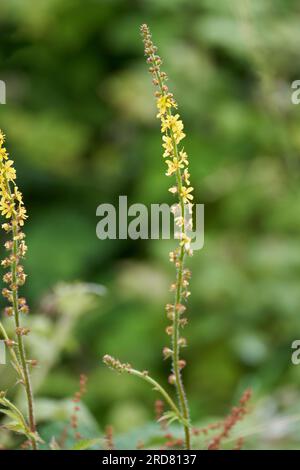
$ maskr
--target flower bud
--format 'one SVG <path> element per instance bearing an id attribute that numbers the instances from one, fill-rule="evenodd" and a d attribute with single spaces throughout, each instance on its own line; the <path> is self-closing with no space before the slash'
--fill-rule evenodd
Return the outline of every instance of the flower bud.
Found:
<path id="1" fill-rule="evenodd" d="M 166 331 L 166 334 L 170 336 L 173 334 L 173 326 L 168 326 L 165 331 Z"/>
<path id="2" fill-rule="evenodd" d="M 185 327 L 188 323 L 188 322 L 187 318 L 180 318 L 178 322 L 181 327 Z"/>
<path id="3" fill-rule="evenodd" d="M 182 347 L 186 347 L 187 343 L 186 338 L 182 337 L 180 338 L 179 338 L 178 342 L 178 346 Z"/>
<path id="4" fill-rule="evenodd" d="M 30 365 L 30 366 L 35 367 L 38 365 L 38 361 L 36 359 L 33 359 L 25 361 Z"/>
<path id="5" fill-rule="evenodd" d="M 171 374 L 168 378 L 168 382 L 172 385 L 174 385 L 176 382 L 176 378 L 174 374 Z"/>
<path id="6" fill-rule="evenodd" d="M 172 356 L 173 352 L 170 348 L 166 347 L 163 348 L 163 353 L 164 359 L 167 359 Z"/>
<path id="7" fill-rule="evenodd" d="M 4 315 L 10 317 L 14 315 L 14 312 L 12 307 L 6 307 L 4 310 Z"/>

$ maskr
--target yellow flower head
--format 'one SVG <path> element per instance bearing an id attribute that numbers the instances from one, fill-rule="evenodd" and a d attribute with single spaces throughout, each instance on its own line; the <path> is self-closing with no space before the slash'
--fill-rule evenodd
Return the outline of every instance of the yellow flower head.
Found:
<path id="1" fill-rule="evenodd" d="M 163 146 L 165 149 L 165 151 L 163 155 L 165 157 L 169 156 L 173 154 L 173 142 L 171 137 L 166 135 L 164 135 L 162 139 L 163 139 Z"/>
<path id="2" fill-rule="evenodd" d="M 183 201 L 185 204 L 189 203 L 189 200 L 193 200 L 193 195 L 190 193 L 194 190 L 193 189 L 192 187 L 187 187 L 183 186 L 181 187 L 180 196 L 182 197 Z"/>
<path id="3" fill-rule="evenodd" d="M 179 153 L 180 158 L 181 162 L 182 163 L 186 165 L 188 165 L 189 161 L 188 163 L 188 158 L 187 153 L 183 150 L 182 149 Z"/>
<path id="4" fill-rule="evenodd" d="M 189 181 L 190 175 L 190 174 L 187 168 L 186 168 L 183 173 L 183 178 L 185 182 L 189 187 L 190 184 L 190 179 Z"/>
<path id="5" fill-rule="evenodd" d="M 191 238 L 186 235 L 187 234 L 182 234 L 180 244 L 180 246 L 185 246 L 183 247 L 187 250 L 190 250 L 191 244 Z"/>
<path id="6" fill-rule="evenodd" d="M 16 171 L 13 167 L 14 162 L 12 160 L 8 160 L 3 163 L 2 162 L 1 173 L 6 180 L 9 181 L 13 181 L 15 178 L 16 180 Z"/>
<path id="7" fill-rule="evenodd" d="M 5 137 L 2 131 L 0 131 L 0 194 L 1 198 L 0 203 L 0 213 L 7 218 L 14 218 L 16 223 L 20 225 L 24 225 L 24 221 L 27 217 L 25 208 L 23 204 L 22 194 L 19 190 L 15 183 L 16 173 L 13 160 L 8 159 L 8 155 L 5 148 L 3 146 L 5 139 Z"/>
<path id="8" fill-rule="evenodd" d="M 7 153 L 6 148 L 2 147 L 4 148 L 1 147 L 0 152 L 0 162 L 2 162 L 4 160 L 8 159 L 8 157 Z M 1 138 L 0 140 L 1 142 Z"/>
<path id="9" fill-rule="evenodd" d="M 171 108 L 172 107 L 176 107 L 177 106 L 171 94 L 163 94 L 157 98 L 157 107 L 159 111 L 157 117 L 161 118 L 162 116 L 166 114 L 167 110 Z"/>
<path id="10" fill-rule="evenodd" d="M 169 128 L 170 129 L 174 130 L 174 125 L 175 127 L 179 118 L 179 114 L 175 114 L 177 115 L 172 115 L 162 116 L 161 119 L 162 125 L 161 129 L 162 133 L 166 132 Z M 182 123 L 182 127 L 183 129 L 183 125 Z"/>
<path id="11" fill-rule="evenodd" d="M 166 173 L 166 176 L 170 176 L 177 172 L 178 169 L 183 168 L 183 166 L 178 160 L 175 156 L 173 160 L 166 160 L 167 166 L 168 164 L 168 169 Z"/>

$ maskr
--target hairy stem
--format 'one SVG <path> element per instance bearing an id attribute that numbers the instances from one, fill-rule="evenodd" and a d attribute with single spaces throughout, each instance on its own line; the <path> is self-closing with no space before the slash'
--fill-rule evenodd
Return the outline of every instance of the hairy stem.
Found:
<path id="1" fill-rule="evenodd" d="M 182 416 L 179 410 L 170 396 L 162 386 L 147 374 L 134 369 L 128 369 L 128 372 L 131 374 L 141 378 L 152 385 L 153 385 L 154 389 L 158 391 L 163 397 L 170 406 L 171 409 L 173 410 L 180 420 L 182 420 Z"/>
<path id="2" fill-rule="evenodd" d="M 18 349 L 20 360 L 22 366 L 24 378 L 24 384 L 26 392 L 27 397 L 28 411 L 29 425 L 32 432 L 36 432 L 36 429 L 34 413 L 33 396 L 29 371 L 27 362 L 26 361 L 26 355 L 23 337 L 20 333 L 17 336 Z M 16 329 L 20 327 L 20 322 L 18 304 L 18 295 L 17 290 L 14 290 L 12 296 L 13 294 L 13 306 Z M 17 256 L 18 243 L 15 239 L 17 232 L 14 224 L 13 233 L 14 237 L 13 248 L 13 252 L 14 256 Z M 17 283 L 16 266 L 16 262 L 12 262 L 12 273 L 13 283 Z M 33 449 L 36 451 L 37 447 L 35 439 L 32 439 L 31 441 Z"/>

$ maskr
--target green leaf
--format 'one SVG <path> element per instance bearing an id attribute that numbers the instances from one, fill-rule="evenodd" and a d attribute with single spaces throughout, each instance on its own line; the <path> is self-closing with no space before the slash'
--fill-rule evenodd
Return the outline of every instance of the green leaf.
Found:
<path id="1" fill-rule="evenodd" d="M 100 438 L 97 438 L 93 439 L 83 439 L 79 441 L 71 447 L 71 450 L 84 450 L 92 448 L 94 446 L 99 443 L 104 441 L 104 440 Z"/>
<path id="2" fill-rule="evenodd" d="M 25 427 L 18 422 L 17 422 L 11 421 L 13 422 L 7 423 L 2 427 L 10 431 L 25 435 L 27 437 L 28 437 L 28 433 Z"/>
<path id="3" fill-rule="evenodd" d="M 9 417 L 13 420 L 17 420 L 15 421 L 20 422 L 20 420 L 16 415 L 15 413 L 10 410 L 2 408 L 1 410 L 0 408 L 0 413 L 1 413 Z"/>
<path id="4" fill-rule="evenodd" d="M 188 421 L 182 417 L 178 416 L 174 411 L 168 411 L 163 414 L 163 416 L 157 421 L 159 422 L 163 421 L 168 423 L 168 425 L 172 424 L 174 422 L 178 421 L 185 426 L 191 427 Z"/>

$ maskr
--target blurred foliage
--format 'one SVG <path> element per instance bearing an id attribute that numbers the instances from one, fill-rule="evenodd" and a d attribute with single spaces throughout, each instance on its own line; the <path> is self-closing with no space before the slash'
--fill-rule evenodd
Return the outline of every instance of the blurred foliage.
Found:
<path id="1" fill-rule="evenodd" d="M 35 313 L 31 318 L 36 332 L 33 343 L 43 361 L 49 356 L 54 359 L 39 383 L 38 394 L 42 400 L 61 400 L 73 395 L 81 371 L 89 375 L 88 393 L 85 402 L 101 429 L 109 422 L 121 434 L 153 419 L 153 395 L 145 385 L 128 376 L 119 377 L 99 364 L 101 356 L 108 352 L 161 378 L 166 377 L 169 364 L 162 362 L 161 351 L 166 341 L 164 305 L 170 298 L 167 285 L 175 278 L 167 254 L 173 243 L 165 241 L 96 240 L 96 207 L 103 202 L 117 203 L 119 195 L 127 194 L 130 202 L 155 203 L 172 201 L 161 155 L 159 131 L 150 81 L 139 36 L 139 24 L 146 21 L 151 28 L 183 116 L 187 135 L 186 148 L 190 156 L 192 179 L 197 201 L 206 204 L 205 248 L 195 254 L 190 264 L 193 272 L 186 357 L 188 366 L 184 373 L 195 422 L 225 413 L 246 386 L 253 386 L 255 399 L 271 423 L 283 407 L 279 395 L 292 396 L 291 413 L 297 414 L 296 405 L 300 380 L 299 369 L 290 363 L 291 342 L 299 336 L 300 324 L 299 186 L 300 108 L 291 104 L 291 81 L 299 79 L 300 59 L 299 1 L 293 0 L 223 0 L 133 0 L 129 2 L 116 0 L 71 0 L 1 0 L 1 78 L 7 84 L 7 105 L 0 106 L 1 126 L 7 135 L 8 148 L 15 160 L 30 219 L 26 227 L 29 249 L 26 266 L 29 277 L 25 290 Z M 65 338 L 65 347 L 58 346 L 46 295 L 57 281 L 71 282 L 78 279 L 107 286 L 107 294 L 92 307 L 86 306 Z M 283 433 L 274 447 L 296 445 L 290 435 Z M 1 385 L 9 383 L 9 367 L 1 366 Z M 263 439 L 254 442 L 256 446 L 272 445 Z M 63 319 L 69 307 L 59 309 Z"/>

